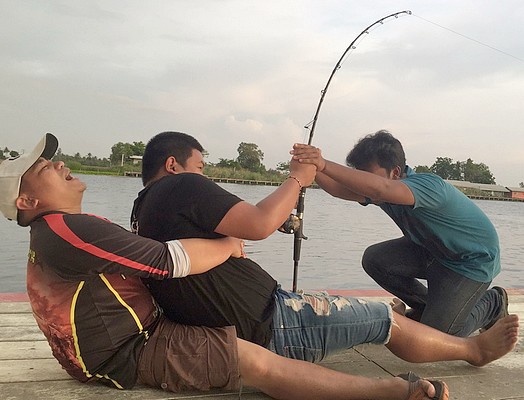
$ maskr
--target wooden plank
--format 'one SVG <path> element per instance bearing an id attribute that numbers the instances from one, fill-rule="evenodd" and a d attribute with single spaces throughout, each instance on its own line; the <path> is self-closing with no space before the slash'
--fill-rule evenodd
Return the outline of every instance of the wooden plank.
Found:
<path id="1" fill-rule="evenodd" d="M 49 358 L 47 359 L 41 359 L 29 360 L 25 359 L 21 360 L 0 360 L 0 382 L 4 383 L 15 382 L 34 382 L 54 380 L 72 379 L 62 368 L 58 362 L 53 358 Z"/>
<path id="2" fill-rule="evenodd" d="M 25 313 L 32 313 L 32 310 L 29 302 L 1 302 L 0 300 L 0 314 L 7 313 L 12 313 L 16 312 Z"/>
<path id="3" fill-rule="evenodd" d="M 43 334 L 36 325 L 36 322 L 33 326 L 13 327 L 0 327 L 0 342 L 25 341 L 37 341 L 46 340 Z"/>
<path id="4" fill-rule="evenodd" d="M 139 385 L 132 389 L 124 391 L 111 388 L 97 383 L 91 384 L 82 384 L 73 380 L 65 380 L 63 381 L 49 381 L 44 384 L 36 382 L 30 382 L 22 384 L 0 384 L 0 391 L 2 400 L 27 400 L 32 399 L 59 400 L 145 400 L 189 400 L 239 400 L 239 394 L 230 392 L 221 391 L 172 393 Z M 242 400 L 268 400 L 270 397 L 252 390 L 245 388 L 242 392 Z"/>
<path id="5" fill-rule="evenodd" d="M 44 340 L 40 341 L 30 341 L 8 342 L 0 342 L 0 360 L 9 360 L 32 359 L 30 360 L 41 358 L 53 358 L 50 347 L 47 341 Z"/>
<path id="6" fill-rule="evenodd" d="M 2 313 L 0 316 L 0 327 L 33 326 L 36 324 L 35 320 L 32 314 L 24 313 Z"/>

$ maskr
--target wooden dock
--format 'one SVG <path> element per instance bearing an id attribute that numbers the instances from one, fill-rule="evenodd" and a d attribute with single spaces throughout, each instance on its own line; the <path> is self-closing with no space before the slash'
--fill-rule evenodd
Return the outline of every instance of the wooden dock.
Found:
<path id="1" fill-rule="evenodd" d="M 254 390 L 244 389 L 242 394 L 220 391 L 200 392 L 170 393 L 157 389 L 140 386 L 128 391 L 123 391 L 107 387 L 100 384 L 82 384 L 69 377 L 52 356 L 50 349 L 42 333 L 38 329 L 31 313 L 29 304 L 24 295 L 0 295 L 0 400 L 85 400 L 89 399 L 106 400 L 169 400 L 185 399 L 202 400 L 216 399 L 227 400 L 269 400 L 269 397 Z M 521 339 L 517 347 L 513 352 L 483 368 L 473 367 L 464 362 L 449 362 L 418 364 L 407 363 L 392 355 L 384 346 L 364 345 L 333 356 L 322 363 L 326 367 L 354 374 L 377 377 L 388 377 L 412 370 L 422 376 L 444 379 L 449 385 L 452 400 L 476 400 L 480 399 L 507 400 L 524 400 L 524 346 L 521 333 Z M 524 290 L 510 290 L 510 312 L 519 314 L 521 321 L 524 320 Z M 372 293 L 349 291 L 345 293 L 361 297 Z M 388 300 L 388 297 L 378 297 L 374 295 L 370 300 Z"/>

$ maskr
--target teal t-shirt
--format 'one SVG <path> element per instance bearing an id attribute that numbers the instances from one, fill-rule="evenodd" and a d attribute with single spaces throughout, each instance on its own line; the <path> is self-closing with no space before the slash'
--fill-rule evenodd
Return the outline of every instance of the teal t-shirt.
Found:
<path id="1" fill-rule="evenodd" d="M 378 204 L 395 222 L 406 236 L 415 243 L 424 247 L 443 265 L 470 279 L 481 282 L 490 282 L 500 271 L 500 252 L 498 235 L 492 223 L 480 208 L 460 191 L 438 176 L 430 173 L 415 173 L 409 166 L 406 170 L 407 176 L 401 180 L 408 186 L 414 195 L 415 201 L 413 206 L 398 205 L 389 203 Z"/>

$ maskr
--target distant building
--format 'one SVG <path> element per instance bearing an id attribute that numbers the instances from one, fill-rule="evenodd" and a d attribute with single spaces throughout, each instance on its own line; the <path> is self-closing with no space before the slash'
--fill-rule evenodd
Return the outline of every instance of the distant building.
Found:
<path id="1" fill-rule="evenodd" d="M 520 199 L 524 200 L 524 187 L 507 187 L 511 194 L 511 198 L 516 199 Z"/>
<path id="2" fill-rule="evenodd" d="M 488 184 L 474 183 L 466 181 L 450 180 L 446 180 L 451 184 L 468 196 L 481 196 L 492 197 L 507 198 L 511 198 L 511 191 L 507 188 L 503 186 L 499 185 Z"/>
<path id="3" fill-rule="evenodd" d="M 132 161 L 133 165 L 135 165 L 139 164 L 142 160 L 143 157 L 141 156 L 137 156 L 133 155 L 129 157 Z"/>

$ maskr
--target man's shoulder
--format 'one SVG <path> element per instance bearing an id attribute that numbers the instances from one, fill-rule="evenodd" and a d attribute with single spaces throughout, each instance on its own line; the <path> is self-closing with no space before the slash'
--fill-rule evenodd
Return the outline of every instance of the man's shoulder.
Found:
<path id="1" fill-rule="evenodd" d="M 192 173 L 181 173 L 174 175 L 170 175 L 163 177 L 152 185 L 158 189 L 163 189 L 170 188 L 174 186 L 183 187 L 189 186 L 190 187 L 196 186 L 199 187 L 214 183 L 205 176 L 200 174 Z"/>
<path id="2" fill-rule="evenodd" d="M 412 190 L 418 187 L 425 187 L 432 188 L 435 190 L 444 189 L 448 183 L 438 175 L 431 173 L 413 173 L 400 180 L 404 183 L 409 186 Z"/>

